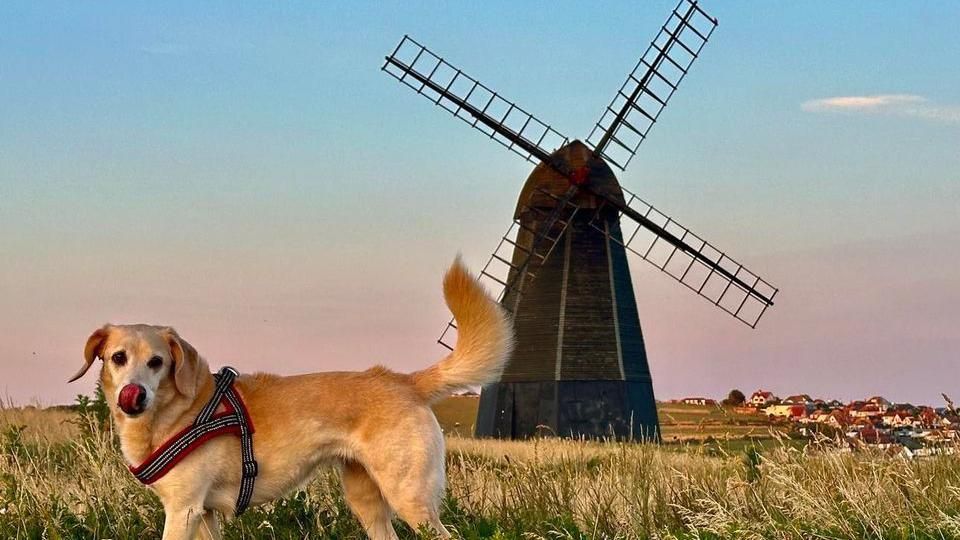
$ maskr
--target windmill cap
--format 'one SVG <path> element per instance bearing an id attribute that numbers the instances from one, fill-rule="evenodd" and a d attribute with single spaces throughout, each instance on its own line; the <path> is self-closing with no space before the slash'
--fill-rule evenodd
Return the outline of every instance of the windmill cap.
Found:
<path id="1" fill-rule="evenodd" d="M 602 158 L 594 155 L 591 149 L 579 140 L 574 140 L 555 151 L 552 155 L 564 161 L 573 170 L 585 168 L 588 172 L 585 183 L 591 190 L 623 203 L 624 199 L 623 192 L 612 170 Z M 514 217 L 518 219 L 524 207 L 532 206 L 539 207 L 554 207 L 557 200 L 549 196 L 562 197 L 570 186 L 570 180 L 542 161 L 535 168 L 526 181 L 520 193 Z M 585 191 L 581 191 L 572 199 L 573 203 L 583 208 L 597 208 L 602 202 L 599 198 Z"/>

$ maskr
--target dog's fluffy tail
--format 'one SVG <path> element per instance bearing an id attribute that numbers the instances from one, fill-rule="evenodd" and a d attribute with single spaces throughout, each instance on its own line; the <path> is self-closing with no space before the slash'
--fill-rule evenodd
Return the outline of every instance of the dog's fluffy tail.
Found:
<path id="1" fill-rule="evenodd" d="M 456 319 L 458 338 L 455 348 L 450 354 L 433 366 L 412 374 L 413 383 L 418 393 L 427 401 L 432 403 L 449 395 L 456 390 L 496 381 L 500 376 L 513 348 L 513 332 L 512 323 L 507 313 L 487 293 L 457 258 L 445 275 L 443 287 L 446 303 Z"/>

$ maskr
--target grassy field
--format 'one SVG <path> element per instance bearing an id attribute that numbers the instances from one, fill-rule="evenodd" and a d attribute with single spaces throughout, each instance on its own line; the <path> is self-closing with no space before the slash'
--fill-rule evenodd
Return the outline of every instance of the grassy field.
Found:
<path id="1" fill-rule="evenodd" d="M 522 539 L 813 538 L 875 539 L 960 538 L 960 460 L 951 456 L 912 461 L 882 453 L 848 453 L 770 445 L 762 449 L 704 451 L 701 445 L 644 445 L 544 439 L 525 442 L 476 440 L 453 435 L 448 438 L 449 494 L 444 504 L 443 521 L 462 538 Z M 163 516 L 158 500 L 131 477 L 120 460 L 111 432 L 99 428 L 92 414 L 80 415 L 66 411 L 0 410 L 0 538 L 158 538 Z M 256 508 L 226 525 L 226 538 L 364 538 L 342 500 L 335 472 L 325 470 L 304 490 L 274 505 Z M 463 427 L 467 402 L 443 403 L 440 415 L 454 414 Z M 684 421 L 708 420 L 714 413 L 701 414 L 684 409 L 675 414 L 692 413 Z M 403 528 L 401 538 L 415 538 L 413 531 Z"/>
<path id="2" fill-rule="evenodd" d="M 780 428 L 771 425 L 765 416 L 757 414 L 744 414 L 736 413 L 729 409 L 713 406 L 704 406 L 669 403 L 658 403 L 658 414 L 661 424 L 663 441 L 667 443 L 680 443 L 690 441 L 701 441 L 709 438 L 726 440 L 731 439 L 755 438 L 768 439 L 783 432 Z M 479 401 L 478 396 L 454 396 L 437 404 L 434 408 L 441 426 L 447 434 L 468 437 L 472 435 Z"/>

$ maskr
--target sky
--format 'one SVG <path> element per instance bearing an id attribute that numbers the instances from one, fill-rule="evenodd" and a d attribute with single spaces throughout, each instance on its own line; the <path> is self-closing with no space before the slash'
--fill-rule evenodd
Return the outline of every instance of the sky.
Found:
<path id="1" fill-rule="evenodd" d="M 435 341 L 448 317 L 440 292 L 441 274 L 459 251 L 474 270 L 482 266 L 509 223 L 517 194 L 531 166 L 380 72 L 383 59 L 406 33 L 571 138 L 584 138 L 676 2 L 668 0 L 638 3 L 495 2 L 260 3 L 2 2 L 0 8 L 0 396 L 15 404 L 57 404 L 93 389 L 95 376 L 68 385 L 89 334 L 102 323 L 145 322 L 175 326 L 212 364 L 287 374 L 326 370 L 359 370 L 380 363 L 403 372 L 424 368 L 446 352 Z M 741 324 L 637 258 L 630 263 L 657 398 L 722 397 L 732 388 L 845 399 L 882 394 L 895 401 L 941 404 L 940 391 L 960 397 L 960 73 L 960 3 L 702 2 L 721 23 L 620 182 L 778 287 L 777 303 L 754 330 Z"/>

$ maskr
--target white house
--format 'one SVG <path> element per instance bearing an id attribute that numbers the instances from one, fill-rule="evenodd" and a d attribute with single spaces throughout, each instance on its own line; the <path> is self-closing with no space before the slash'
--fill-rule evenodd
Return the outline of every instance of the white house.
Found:
<path id="1" fill-rule="evenodd" d="M 779 400 L 772 392 L 760 390 L 755 391 L 747 402 L 751 405 L 760 408 L 764 407 Z"/>
<path id="2" fill-rule="evenodd" d="M 712 399 L 703 397 L 688 397 L 681 399 L 681 403 L 693 405 L 716 405 L 716 401 Z"/>

